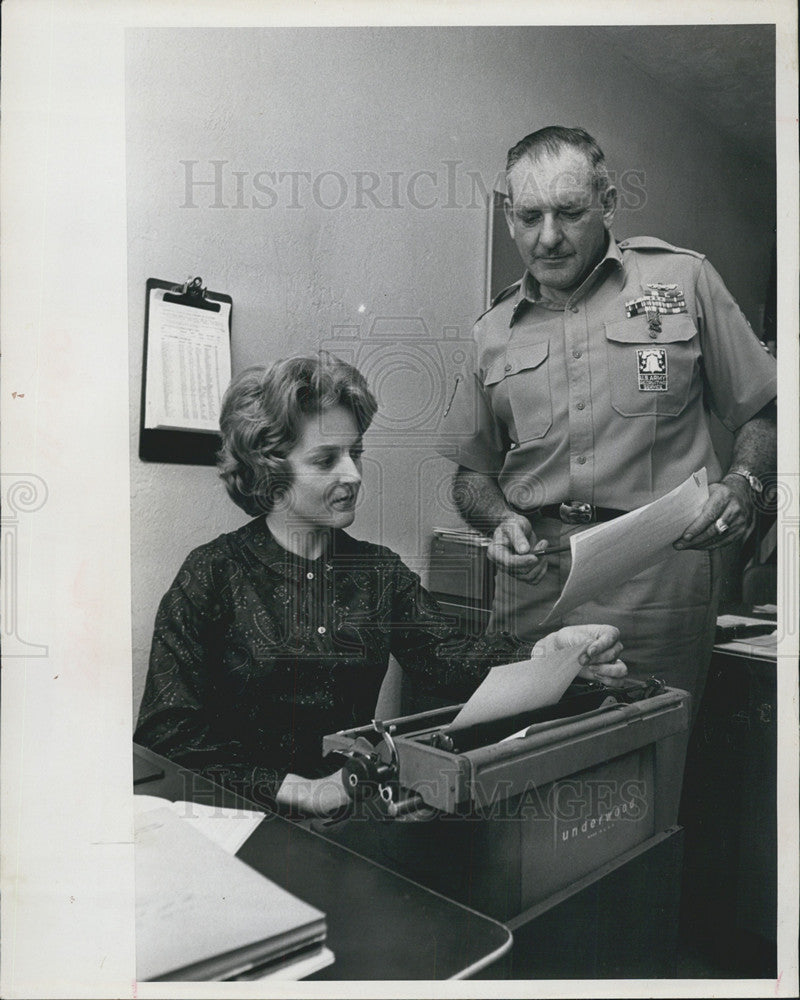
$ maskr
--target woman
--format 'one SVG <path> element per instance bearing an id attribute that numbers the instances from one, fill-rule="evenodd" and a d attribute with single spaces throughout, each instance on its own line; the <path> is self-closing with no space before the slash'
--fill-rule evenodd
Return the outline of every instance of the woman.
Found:
<path id="1" fill-rule="evenodd" d="M 191 552 L 159 606 L 136 741 L 249 797 L 290 812 L 325 815 L 347 802 L 341 779 L 320 757 L 323 734 L 362 724 L 371 717 L 391 653 L 424 688 L 463 701 L 495 664 L 529 659 L 530 647 L 507 634 L 478 637 L 454 635 L 439 607 L 397 555 L 385 547 L 356 540 L 343 531 L 353 522 L 361 481 L 362 438 L 376 411 L 376 402 L 359 371 L 342 361 L 328 357 L 289 359 L 243 372 L 229 387 L 222 405 L 219 469 L 232 500 L 255 519 Z M 546 638 L 545 645 L 584 644 L 584 670 L 589 676 L 620 677 L 618 630 L 604 626 L 579 626 Z"/>

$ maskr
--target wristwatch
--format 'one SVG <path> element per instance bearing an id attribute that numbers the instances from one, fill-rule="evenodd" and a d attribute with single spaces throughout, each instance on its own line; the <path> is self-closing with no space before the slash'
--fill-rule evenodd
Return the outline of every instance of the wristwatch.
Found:
<path id="1" fill-rule="evenodd" d="M 763 492 L 763 485 L 760 479 L 748 469 L 742 466 L 735 466 L 728 470 L 725 476 L 735 475 L 740 476 L 745 479 L 753 493 L 760 494 Z"/>

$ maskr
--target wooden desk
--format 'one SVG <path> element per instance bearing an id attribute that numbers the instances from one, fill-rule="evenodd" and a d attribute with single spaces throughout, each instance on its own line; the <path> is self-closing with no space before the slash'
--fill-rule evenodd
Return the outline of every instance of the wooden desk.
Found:
<path id="1" fill-rule="evenodd" d="M 327 943 L 337 958 L 334 964 L 309 977 L 315 980 L 437 980 L 472 977 L 505 954 L 511 948 L 511 932 L 502 924 L 432 892 L 284 818 L 268 813 L 236 856 L 295 895 L 325 912 L 329 921 Z M 135 786 L 136 793 L 155 795 L 175 801 L 189 799 L 203 803 L 252 808 L 249 802 L 145 749 L 134 745 L 134 756 L 163 768 L 164 776 Z"/>

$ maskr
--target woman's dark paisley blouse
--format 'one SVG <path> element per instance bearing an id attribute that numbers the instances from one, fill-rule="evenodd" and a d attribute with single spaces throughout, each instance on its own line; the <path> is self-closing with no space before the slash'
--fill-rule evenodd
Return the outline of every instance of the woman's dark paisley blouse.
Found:
<path id="1" fill-rule="evenodd" d="M 274 540 L 262 517 L 191 552 L 158 608 L 147 680 L 134 739 L 191 770 L 198 771 L 258 801 L 271 803 L 287 771 L 310 777 L 332 772 L 340 765 L 321 758 L 321 737 L 327 733 L 369 722 L 391 653 L 424 688 L 460 702 L 466 698 L 494 664 L 528 658 L 531 648 L 505 633 L 478 637 L 456 634 L 432 597 L 422 587 L 419 580 L 391 550 L 336 532 L 324 557 L 310 562 L 288 552 Z"/>

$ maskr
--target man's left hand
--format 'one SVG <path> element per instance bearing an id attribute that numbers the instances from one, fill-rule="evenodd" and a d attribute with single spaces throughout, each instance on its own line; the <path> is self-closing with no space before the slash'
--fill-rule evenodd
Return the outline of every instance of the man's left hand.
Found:
<path id="1" fill-rule="evenodd" d="M 686 529 L 680 539 L 672 544 L 675 549 L 697 549 L 708 550 L 720 548 L 742 537 L 746 532 L 750 524 L 753 512 L 753 501 L 747 481 L 738 475 L 709 486 L 709 497 L 699 515 Z"/>

